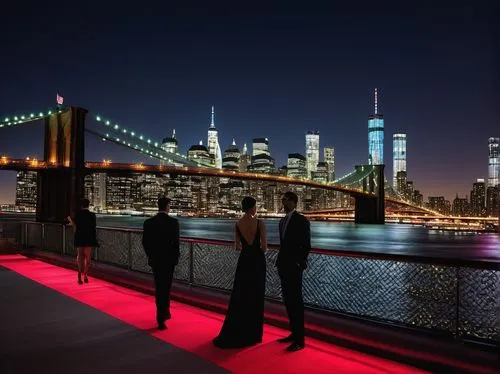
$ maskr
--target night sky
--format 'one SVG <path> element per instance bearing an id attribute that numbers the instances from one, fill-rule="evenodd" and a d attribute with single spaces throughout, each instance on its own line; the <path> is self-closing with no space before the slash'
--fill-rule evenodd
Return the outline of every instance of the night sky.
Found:
<path id="1" fill-rule="evenodd" d="M 350 171 L 355 164 L 368 163 L 367 118 L 373 111 L 373 89 L 379 88 L 379 112 L 385 116 L 385 160 L 387 178 L 392 180 L 392 133 L 405 132 L 408 137 L 408 176 L 424 195 L 444 195 L 449 199 L 467 194 L 476 178 L 487 178 L 487 137 L 500 136 L 500 41 L 498 0 L 449 2 L 433 1 L 405 2 L 355 1 L 341 7 L 312 7 L 313 2 L 302 2 L 296 9 L 285 3 L 258 6 L 253 2 L 218 2 L 200 2 L 198 6 L 186 7 L 133 2 L 134 6 L 111 6 L 104 2 L 82 2 L 77 6 L 61 1 L 31 3 L 19 1 L 2 5 L 0 29 L 0 113 L 2 117 L 44 110 L 54 105 L 57 91 L 63 96 L 66 104 L 81 106 L 159 141 L 176 129 L 182 152 L 202 139 L 206 145 L 211 105 L 215 105 L 217 126 L 222 150 L 228 147 L 234 137 L 239 146 L 255 137 L 268 137 L 272 154 L 278 167 L 285 164 L 288 153 L 305 153 L 305 131 L 320 130 L 320 147 L 334 145 L 338 177 Z M 14 157 L 43 156 L 41 122 L 0 130 L 0 153 Z M 135 152 L 88 137 L 87 160 L 144 161 Z M 0 202 L 14 202 L 15 172 L 0 172 Z"/>

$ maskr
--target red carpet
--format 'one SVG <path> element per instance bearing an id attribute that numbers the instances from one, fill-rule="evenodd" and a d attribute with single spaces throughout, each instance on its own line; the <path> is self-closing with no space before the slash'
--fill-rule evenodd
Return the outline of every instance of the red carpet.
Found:
<path id="1" fill-rule="evenodd" d="M 232 372 L 239 373 L 375 373 L 419 373 L 424 372 L 409 366 L 342 348 L 310 338 L 306 339 L 306 349 L 295 353 L 288 353 L 283 349 L 287 346 L 276 342 L 277 338 L 287 335 L 287 331 L 266 325 L 263 343 L 254 347 L 240 350 L 220 350 L 212 346 L 211 341 L 218 333 L 224 316 L 176 302 L 172 303 L 172 319 L 168 324 L 168 331 L 159 331 L 155 329 L 155 306 L 153 297 L 94 278 L 90 278 L 90 284 L 78 285 L 76 281 L 76 272 L 18 255 L 0 256 L 1 265 L 32 280 L 101 311 L 139 329 L 146 331 L 157 338 L 178 347 L 191 352 Z"/>

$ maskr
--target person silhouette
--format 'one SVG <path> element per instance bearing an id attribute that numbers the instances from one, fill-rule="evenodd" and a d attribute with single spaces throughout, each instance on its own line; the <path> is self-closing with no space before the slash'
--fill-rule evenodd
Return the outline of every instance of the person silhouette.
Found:
<path id="1" fill-rule="evenodd" d="M 241 219 L 235 224 L 235 247 L 240 253 L 235 274 L 233 287 L 225 320 L 219 334 L 213 341 L 214 345 L 220 348 L 241 348 L 254 345 L 262 342 L 264 317 L 264 305 L 266 270 L 265 252 L 267 248 L 266 232 L 264 222 L 256 218 L 256 200 L 251 197 L 245 197 L 242 201 L 242 209 L 245 213 Z"/>
<path id="2" fill-rule="evenodd" d="M 179 234 L 179 224 L 177 219 L 169 216 L 170 204 L 171 199 L 164 197 L 158 198 L 158 213 L 153 217 L 146 220 L 143 225 L 143 231 L 142 244 L 148 258 L 148 263 L 152 269 L 155 287 L 156 317 L 159 329 L 164 331 L 167 327 L 165 321 L 171 318 L 170 305 L 170 295 L 175 267 L 178 263 L 180 253 Z"/>
<path id="3" fill-rule="evenodd" d="M 311 248 L 310 239 L 310 225 L 308 220 L 301 214 L 296 211 L 298 201 L 298 197 L 293 191 L 287 191 L 282 198 L 282 202 L 286 215 L 280 221 L 279 225 L 280 243 L 280 247 L 276 262 L 278 273 L 280 278 L 283 298 L 290 324 L 291 334 L 284 338 L 277 340 L 283 343 L 292 343 L 287 347 L 287 351 L 294 352 L 304 348 L 304 307 L 302 291 L 302 284 L 303 272 L 307 266 L 307 260 L 308 254 Z"/>
<path id="4" fill-rule="evenodd" d="M 67 218 L 70 223 L 74 228 L 74 245 L 77 251 L 78 283 L 79 284 L 88 283 L 88 273 L 91 263 L 91 253 L 92 247 L 98 247 L 96 228 L 96 217 L 95 213 L 89 211 L 90 203 L 88 199 L 81 199 L 80 204 L 80 209 L 76 214 L 74 220 L 69 215 Z M 83 283 L 82 280 L 82 272 L 83 274 Z"/>

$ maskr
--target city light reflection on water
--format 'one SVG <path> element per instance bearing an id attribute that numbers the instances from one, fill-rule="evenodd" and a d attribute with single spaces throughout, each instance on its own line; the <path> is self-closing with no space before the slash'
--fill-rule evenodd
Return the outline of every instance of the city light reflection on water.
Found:
<path id="1" fill-rule="evenodd" d="M 449 231 L 443 232 L 434 230 L 430 230 L 425 227 L 399 224 L 373 225 L 365 225 L 350 223 L 337 223 L 311 221 L 312 247 L 336 250 L 348 250 L 394 254 L 403 254 L 467 259 L 496 260 L 500 261 L 500 235 L 493 233 L 482 233 L 474 234 Z M 191 218 L 180 218 L 181 236 L 220 240 L 233 240 L 235 219 Z M 98 226 L 133 228 L 142 228 L 144 217 L 98 215 Z M 269 244 L 278 244 L 278 219 L 265 219 Z"/>

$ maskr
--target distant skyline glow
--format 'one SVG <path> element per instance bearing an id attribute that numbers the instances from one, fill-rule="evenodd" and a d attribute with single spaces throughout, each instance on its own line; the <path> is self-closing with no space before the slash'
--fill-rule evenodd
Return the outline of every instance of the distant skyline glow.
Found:
<path id="1" fill-rule="evenodd" d="M 0 117 L 32 114 L 56 107 L 56 94 L 64 98 L 64 103 L 89 109 L 88 125 L 92 125 L 91 115 L 98 115 L 157 143 L 170 135 L 175 128 L 181 154 L 201 139 L 206 142 L 211 119 L 211 106 L 215 106 L 219 142 L 222 153 L 235 140 L 241 150 L 245 142 L 250 149 L 252 138 L 266 137 L 277 166 L 285 165 L 289 153 L 305 154 L 305 133 L 317 129 L 320 134 L 320 148 L 335 147 L 336 176 L 340 177 L 368 160 L 367 117 L 374 112 L 374 88 L 378 89 L 377 112 L 384 115 L 385 138 L 383 156 L 388 181 L 392 178 L 392 134 L 407 133 L 408 178 L 426 197 L 443 195 L 450 200 L 468 195 L 477 178 L 488 178 L 488 137 L 500 137 L 500 57 L 498 49 L 499 24 L 494 16 L 494 2 L 455 1 L 452 8 L 435 3 L 415 5 L 382 1 L 339 5 L 280 7 L 269 4 L 261 11 L 245 11 L 226 5 L 196 6 L 161 4 L 153 8 L 117 7 L 105 3 L 57 4 L 31 4 L 28 14 L 21 3 L 11 2 L 3 7 L 4 22 L 0 26 L 7 37 L 0 41 L 2 54 L 11 57 L 3 60 L 0 72 Z M 0 128 L 0 153 L 14 157 L 43 156 L 43 126 L 39 122 Z M 87 136 L 87 159 L 151 163 L 149 158 Z M 0 172 L 0 202 L 13 202 L 15 172 Z"/>

